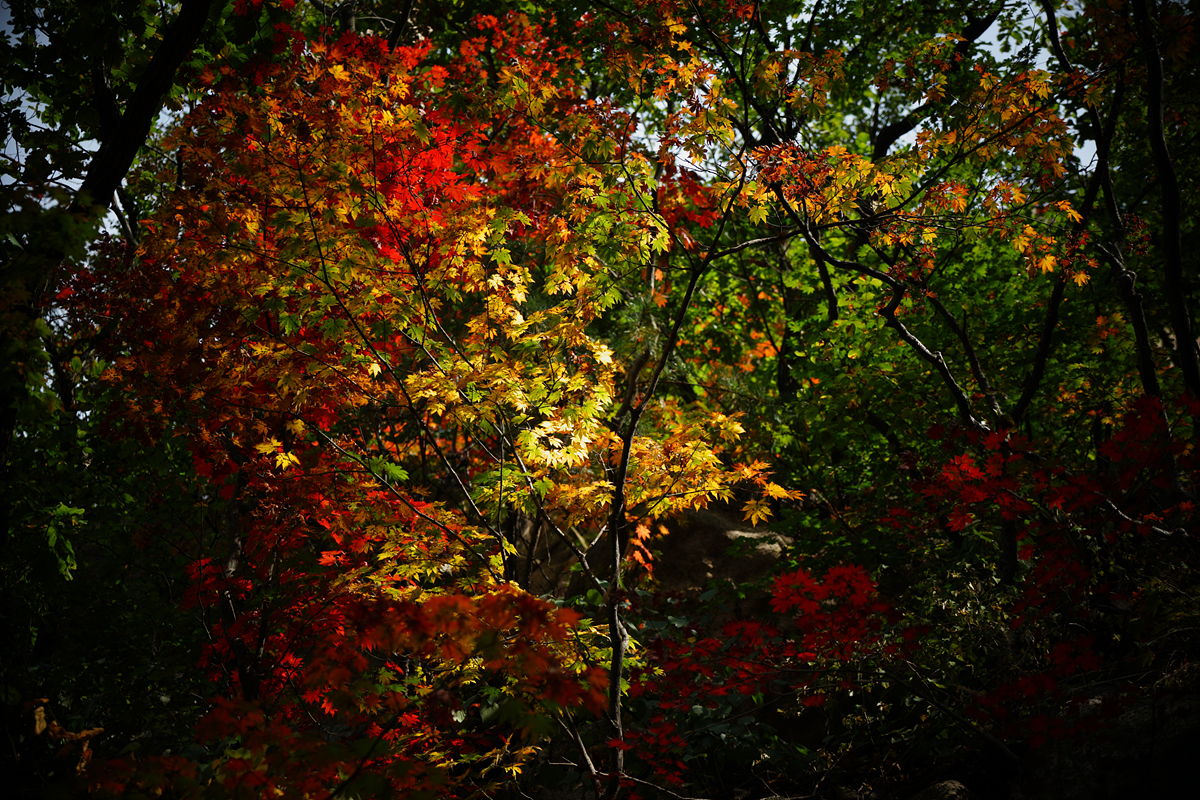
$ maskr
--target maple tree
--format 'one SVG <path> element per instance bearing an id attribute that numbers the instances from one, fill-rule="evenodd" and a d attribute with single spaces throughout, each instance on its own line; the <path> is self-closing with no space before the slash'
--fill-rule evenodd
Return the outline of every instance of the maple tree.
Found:
<path id="1" fill-rule="evenodd" d="M 42 535 L 19 551 L 39 600 L 31 630 L 87 624 L 72 616 L 118 564 L 129 576 L 115 602 L 193 698 L 171 708 L 174 744 L 141 751 L 132 734 L 89 764 L 95 710 L 38 732 L 71 745 L 56 765 L 92 792 L 280 796 L 469 795 L 567 779 L 608 798 L 767 787 L 775 795 L 821 775 L 902 785 L 903 748 L 952 767 L 967 744 L 1016 772 L 1023 751 L 1094 725 L 1078 711 L 1092 682 L 1137 685 L 1188 676 L 1195 418 L 1200 389 L 1182 242 L 1193 234 L 1180 189 L 1188 116 L 1164 99 L 1194 92 L 1194 18 L 1175 7 L 1040 4 L 1039 12 L 888 9 L 657 1 L 492 14 L 407 3 L 376 33 L 359 6 L 248 1 L 228 8 L 248 55 L 192 63 L 180 111 L 125 187 L 146 200 L 145 213 L 56 276 L 41 299 L 47 369 L 30 368 L 18 454 L 64 466 L 78 456 L 110 471 L 54 498 L 32 488 L 19 524 Z M 788 533 L 793 542 L 775 573 L 761 576 L 770 618 L 740 619 L 721 604 L 738 586 L 678 598 L 655 593 L 655 539 L 675 515 L 716 502 Z M 59 697 L 166 691 L 162 678 L 116 680 L 95 669 L 59 678 Z M 34 684 L 5 675 L 13 706 L 46 714 Z M 85 590 L 58 603 L 40 588 L 78 573 Z M 30 414 L 57 401 L 76 421 Z M 1148 165 L 1155 177 L 1157 204 L 1139 186 Z M 1093 143 L 1093 164 L 1079 158 L 1079 138 Z M 149 630 L 177 629 L 168 647 Z"/>

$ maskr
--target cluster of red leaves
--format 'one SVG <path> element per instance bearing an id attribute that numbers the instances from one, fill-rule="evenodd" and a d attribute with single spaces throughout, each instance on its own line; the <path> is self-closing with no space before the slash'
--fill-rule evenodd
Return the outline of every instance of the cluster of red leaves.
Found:
<path id="1" fill-rule="evenodd" d="M 712 710 L 733 705 L 739 715 L 752 712 L 765 696 L 799 695 L 804 706 L 822 706 L 829 692 L 852 687 L 856 682 L 846 665 L 896 656 L 911 650 L 912 637 L 899 636 L 899 644 L 888 635 L 897 618 L 893 608 L 878 595 L 870 575 L 859 565 L 832 566 L 820 580 L 804 569 L 777 577 L 772 588 L 771 607 L 782 616 L 778 625 L 755 620 L 731 620 L 722 625 L 718 635 L 699 637 L 691 627 L 649 641 L 644 665 L 631 676 L 630 697 L 651 703 L 654 711 L 620 743 L 665 781 L 680 786 L 688 772 L 683 757 L 695 728 L 688 718 L 698 708 Z"/>
<path id="2" fill-rule="evenodd" d="M 326 792 L 353 771 L 364 780 L 386 781 L 394 792 L 430 792 L 447 779 L 439 764 L 450 758 L 466 759 L 504 744 L 502 732 L 460 730 L 453 736 L 451 713 L 463 706 L 462 700 L 446 688 L 416 693 L 401 681 L 412 659 L 435 658 L 446 664 L 461 664 L 470 658 L 520 684 L 514 694 L 525 699 L 524 710 L 508 708 L 518 726 L 535 722 L 534 705 L 582 706 L 597 714 L 604 705 L 605 673 L 597 667 L 582 676 L 564 669 L 547 647 L 566 637 L 579 616 L 507 586 L 481 596 L 437 596 L 420 603 L 333 597 L 326 610 L 324 624 L 306 629 L 313 650 L 302 664 L 297 662 L 286 680 L 303 688 L 299 702 L 284 702 L 267 713 L 262 704 L 238 699 L 214 698 L 212 709 L 197 725 L 198 741 L 226 749 L 219 768 L 213 775 L 191 760 L 171 756 L 106 762 L 89 777 L 96 789 L 116 793 L 134 785 L 148 792 L 171 785 L 175 790 L 214 781 L 231 797 L 303 797 Z M 382 663 L 398 683 L 380 683 L 377 666 Z M 314 717 L 324 720 L 323 727 L 305 724 Z M 314 637 L 313 628 L 323 628 L 325 636 Z"/>
<path id="3" fill-rule="evenodd" d="M 876 595 L 874 584 L 864 568 L 856 565 L 838 565 L 828 570 L 823 581 L 817 581 L 807 569 L 776 577 L 773 588 L 771 606 L 779 613 L 798 611 L 795 621 L 800 651 L 838 660 L 847 660 L 875 647 L 880 643 L 880 632 L 888 620 L 895 621 L 891 607 Z M 886 654 L 895 649 L 889 645 L 881 651 Z"/>
<path id="4" fill-rule="evenodd" d="M 1139 563 L 1134 555 L 1148 547 L 1178 546 L 1194 540 L 1193 505 L 1179 487 L 1189 481 L 1196 467 L 1193 449 L 1173 434 L 1167 409 L 1154 397 L 1136 401 L 1104 441 L 1096 443 L 1096 468 L 1085 471 L 1068 468 L 1034 453 L 1028 441 L 1006 431 L 985 434 L 939 429 L 930 431 L 950 452 L 963 448 L 913 485 L 926 502 L 927 530 L 941 528 L 964 536 L 997 537 L 992 528 L 1010 527 L 1020 568 L 1003 611 L 1015 638 L 1032 651 L 973 699 L 967 711 L 1004 734 L 1039 745 L 1053 737 L 1092 732 L 1104 722 L 1098 715 L 1080 716 L 1077 706 L 1089 698 L 1075 687 L 1104 675 L 1120 678 L 1134 670 L 1121 662 L 1132 654 L 1109 639 L 1107 614 L 1138 616 L 1136 576 L 1117 565 Z M 892 510 L 892 524 L 921 531 L 920 514 Z"/>
<path id="5" fill-rule="evenodd" d="M 478 658 L 483 668 L 506 673 L 525 685 L 529 695 L 566 707 L 582 705 L 595 712 L 603 707 L 607 679 L 598 667 L 581 676 L 565 671 L 546 645 L 568 638 L 580 615 L 504 584 L 480 596 L 437 595 L 418 602 L 358 601 L 346 604 L 338 635 L 328 639 L 309 660 L 305 681 L 310 688 L 304 699 L 325 703 L 353 678 L 369 669 L 369 653 L 404 653 L 408 658 L 436 657 L 445 664 L 461 664 L 469 658 Z M 365 705 L 394 703 L 393 696 L 353 693 L 346 700 Z"/>

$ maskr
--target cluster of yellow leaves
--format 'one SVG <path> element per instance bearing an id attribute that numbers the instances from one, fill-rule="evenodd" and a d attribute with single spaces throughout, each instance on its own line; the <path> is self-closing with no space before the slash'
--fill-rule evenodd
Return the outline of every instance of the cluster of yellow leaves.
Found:
<path id="1" fill-rule="evenodd" d="M 748 500 L 743 507 L 743 518 L 754 525 L 769 518 L 773 513 L 771 501 L 798 501 L 804 498 L 804 493 L 798 490 L 790 490 L 770 480 L 769 464 L 760 460 L 755 460 L 748 464 L 739 464 L 734 468 L 739 481 L 750 483 L 759 487 L 762 493 L 761 497 Z"/>
<path id="2" fill-rule="evenodd" d="M 279 474 L 308 469 L 304 448 L 335 449 L 340 460 L 373 477 L 363 485 L 403 492 L 403 481 L 380 474 L 379 458 L 402 465 L 432 443 L 453 449 L 487 441 L 465 468 L 473 476 L 471 500 L 492 519 L 499 509 L 542 510 L 569 525 L 599 525 L 613 496 L 610 471 L 622 445 L 608 425 L 620 363 L 586 328 L 613 301 L 606 290 L 615 265 L 644 263 L 671 247 L 670 230 L 654 206 L 656 166 L 640 153 L 627 152 L 616 162 L 589 160 L 581 155 L 615 153 L 601 110 L 575 97 L 569 58 L 551 59 L 535 38 L 522 39 L 512 21 L 488 20 L 480 25 L 510 56 L 497 70 L 496 85 L 472 98 L 478 131 L 439 115 L 410 51 L 364 59 L 324 42 L 266 74 L 254 92 L 227 91 L 189 116 L 173 141 L 188 166 L 188 186 L 170 220 L 171 232 L 149 239 L 142 256 L 173 265 L 202 293 L 222 298 L 245 327 L 236 342 L 206 348 L 192 384 L 199 396 L 215 397 L 272 386 L 272 414 L 288 422 L 292 445 L 273 426 L 242 435 Z M 631 446 L 626 494 L 628 504 L 654 517 L 728 497 L 731 480 L 719 454 L 743 429 L 729 417 L 697 418 L 676 410 L 649 413 Z M 371 543 L 366 562 L 330 549 L 328 560 L 346 570 L 345 587 L 421 587 L 435 561 L 455 574 L 479 556 L 492 566 L 509 542 L 487 544 L 482 534 L 439 508 L 424 506 L 414 518 L 369 520 L 359 511 L 328 518 L 330 537 Z M 691 93 L 672 122 L 681 140 L 697 154 L 732 136 L 724 87 L 683 38 L 656 62 L 666 91 Z M 368 447 L 337 422 L 367 409 L 384 409 L 386 421 L 415 420 L 425 433 Z M 232 84 L 237 76 L 224 67 L 206 77 L 214 88 Z M 201 319 L 182 328 L 183 337 L 203 342 Z M 548 134 L 538 121 L 553 114 L 556 133 Z M 681 23 L 666 26 L 672 37 L 687 31 Z M 809 69 L 818 96 L 823 79 Z M 535 196 L 558 213 L 537 209 Z M 431 536 L 438 547 L 413 544 Z"/>

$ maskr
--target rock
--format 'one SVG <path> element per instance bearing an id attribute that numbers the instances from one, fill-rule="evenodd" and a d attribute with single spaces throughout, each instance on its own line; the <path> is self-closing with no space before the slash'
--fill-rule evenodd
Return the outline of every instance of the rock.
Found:
<path id="1" fill-rule="evenodd" d="M 913 800 L 972 800 L 972 796 L 966 786 L 956 780 L 947 780 L 928 787 L 913 798 Z"/>
<path id="2" fill-rule="evenodd" d="M 650 549 L 656 553 L 654 568 L 655 587 L 661 591 L 698 595 L 713 582 L 741 587 L 761 579 L 770 574 L 791 543 L 791 539 L 766 528 L 752 526 L 730 513 L 710 510 L 685 512 L 667 524 L 667 535 L 651 540 Z M 747 597 L 739 611 L 743 613 L 752 613 L 757 610 L 765 611 L 767 597 L 765 592 L 759 592 Z"/>

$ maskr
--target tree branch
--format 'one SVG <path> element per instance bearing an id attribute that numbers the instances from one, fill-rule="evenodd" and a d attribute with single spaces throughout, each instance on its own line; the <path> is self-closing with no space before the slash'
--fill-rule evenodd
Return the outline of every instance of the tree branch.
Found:
<path id="1" fill-rule="evenodd" d="M 878 161 L 885 157 L 896 140 L 915 129 L 933 103 L 927 102 L 911 111 L 901 119 L 886 126 L 874 135 L 872 145 L 872 161 Z M 985 17 L 977 18 L 968 13 L 967 25 L 962 29 L 961 38 L 955 48 L 955 55 L 963 57 L 949 68 L 951 73 L 959 69 L 961 64 L 969 63 L 965 57 L 971 45 L 987 31 L 998 17 L 1005 4 L 1001 3 Z"/>
<path id="2" fill-rule="evenodd" d="M 1200 399 L 1200 360 L 1194 335 L 1187 288 L 1184 284 L 1181 227 L 1183 201 L 1178 180 L 1166 140 L 1163 118 L 1164 106 L 1164 79 L 1162 63 L 1155 40 L 1145 0 L 1134 0 L 1132 8 L 1147 68 L 1147 133 L 1162 195 L 1162 232 L 1164 288 L 1175 340 L 1175 360 L 1181 370 L 1186 388 L 1193 398 Z"/>
<path id="3" fill-rule="evenodd" d="M 86 176 L 75 198 L 73 208 L 77 210 L 93 210 L 97 204 L 107 207 L 148 135 L 152 125 L 162 107 L 163 98 L 173 85 L 177 71 L 196 44 L 207 21 L 213 0 L 182 0 L 179 14 L 168 28 L 119 120 L 112 127 L 112 136 L 105 138 L 90 165 Z"/>

